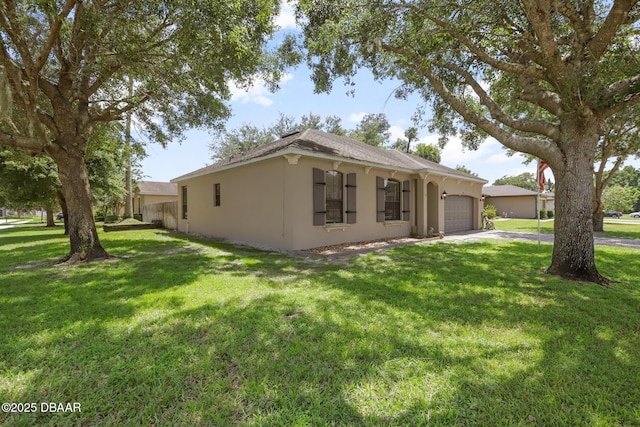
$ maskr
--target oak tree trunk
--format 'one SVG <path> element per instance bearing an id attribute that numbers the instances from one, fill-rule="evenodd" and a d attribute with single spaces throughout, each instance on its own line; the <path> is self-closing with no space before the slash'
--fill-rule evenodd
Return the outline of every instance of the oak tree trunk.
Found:
<path id="1" fill-rule="evenodd" d="M 63 193 L 60 189 L 56 189 L 56 198 L 58 201 L 61 208 L 62 214 L 63 212 L 64 235 L 69 235 L 68 218 L 68 210 L 65 198 Z"/>
<path id="2" fill-rule="evenodd" d="M 556 205 L 554 235 L 554 245 L 551 266 L 547 269 L 548 273 L 571 279 L 588 281 L 604 285 L 608 284 L 608 280 L 601 275 L 596 268 L 595 259 L 593 233 L 593 198 L 594 194 L 593 175 L 593 163 L 596 149 L 589 149 L 597 145 L 589 139 L 598 137 L 597 128 L 590 129 L 582 123 L 569 127 L 564 136 L 564 165 L 553 169 L 556 180 Z"/>
<path id="3" fill-rule="evenodd" d="M 51 206 L 47 206 L 46 208 L 45 206 L 46 218 L 46 227 L 55 227 L 54 216 L 54 212 L 52 207 Z"/>
<path id="4" fill-rule="evenodd" d="M 596 232 L 600 232 L 604 231 L 603 225 L 604 223 L 604 213 L 602 208 L 602 204 L 599 199 L 595 199 L 593 204 L 594 208 L 593 213 L 593 230 Z"/>
<path id="5" fill-rule="evenodd" d="M 91 199 L 90 186 L 82 152 L 73 153 L 69 150 L 57 150 L 51 154 L 57 165 L 59 177 L 62 186 L 66 207 L 65 218 L 65 224 L 68 229 L 70 244 L 70 254 L 64 259 L 71 262 L 87 261 L 109 257 L 107 253 L 100 244 L 94 220 Z M 82 144 L 66 144 L 66 147 L 78 146 Z"/>

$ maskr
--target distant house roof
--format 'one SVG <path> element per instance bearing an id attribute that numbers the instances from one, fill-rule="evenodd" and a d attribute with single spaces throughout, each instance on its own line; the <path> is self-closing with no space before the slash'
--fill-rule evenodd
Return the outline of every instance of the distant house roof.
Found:
<path id="1" fill-rule="evenodd" d="M 513 185 L 498 185 L 496 186 L 484 186 L 482 191 L 484 196 L 491 197 L 504 197 L 527 196 L 537 196 L 538 192 L 526 189 Z"/>
<path id="2" fill-rule="evenodd" d="M 430 173 L 484 183 L 488 182 L 475 175 L 470 174 L 415 156 L 395 150 L 389 150 L 372 146 L 353 139 L 332 134 L 313 129 L 306 129 L 305 131 L 293 133 L 271 143 L 263 145 L 247 152 L 237 155 L 171 180 L 173 182 L 196 177 L 223 170 L 286 154 L 302 155 L 333 160 L 348 161 L 365 165 L 414 173 Z"/>
<path id="3" fill-rule="evenodd" d="M 178 191 L 177 184 L 169 182 L 143 181 L 139 181 L 136 186 L 138 189 L 140 195 L 173 195 L 178 196 Z"/>

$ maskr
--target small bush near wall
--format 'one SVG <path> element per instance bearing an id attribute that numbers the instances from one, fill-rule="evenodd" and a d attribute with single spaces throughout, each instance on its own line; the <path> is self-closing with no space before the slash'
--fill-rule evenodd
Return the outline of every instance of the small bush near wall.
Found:
<path id="1" fill-rule="evenodd" d="M 547 218 L 552 219 L 554 215 L 554 211 L 552 210 L 548 210 L 547 213 Z"/>
<path id="2" fill-rule="evenodd" d="M 487 216 L 487 217 L 491 219 L 496 217 L 497 215 L 497 209 L 495 206 L 491 205 L 486 205 L 488 206 L 485 206 L 483 211 Z"/>
<path id="3" fill-rule="evenodd" d="M 540 219 L 546 219 L 547 217 L 547 210 L 545 209 L 541 209 L 540 212 Z"/>

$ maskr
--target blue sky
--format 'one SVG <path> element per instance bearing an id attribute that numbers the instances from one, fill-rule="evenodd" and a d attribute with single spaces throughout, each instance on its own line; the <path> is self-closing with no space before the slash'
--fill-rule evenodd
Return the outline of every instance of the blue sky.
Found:
<path id="1" fill-rule="evenodd" d="M 232 87 L 233 96 L 230 103 L 233 115 L 226 125 L 229 130 L 247 123 L 260 127 L 274 124 L 280 113 L 297 118 L 310 113 L 324 117 L 335 115 L 341 117 L 343 127 L 352 130 L 365 114 L 385 113 L 391 125 L 391 142 L 404 135 L 404 130 L 412 125 L 411 117 L 419 103 L 418 97 L 400 101 L 392 96 L 398 82 L 375 82 L 368 71 L 363 70 L 358 74 L 354 96 L 348 95 L 346 87 L 337 81 L 331 94 L 314 94 L 313 86 L 308 69 L 303 65 L 288 72 L 281 82 L 279 91 L 271 94 L 260 81 L 247 91 Z M 214 137 L 205 131 L 189 131 L 184 142 L 171 144 L 165 149 L 157 144 L 148 144 L 147 149 L 148 157 L 142 161 L 143 180 L 167 181 L 212 163 L 209 146 Z M 475 151 L 463 149 L 459 140 L 451 139 L 442 152 L 441 164 L 451 167 L 463 165 L 491 183 L 506 175 L 512 176 L 527 172 L 535 173 L 536 164 L 524 165 L 522 155 L 508 157 L 502 145 L 493 139 L 488 139 Z M 291 30 L 295 24 L 290 8 L 285 5 L 278 21 L 283 30 Z M 425 129 L 419 129 L 419 143 L 435 144 L 439 135 L 430 134 Z M 549 170 L 546 177 L 553 179 Z"/>

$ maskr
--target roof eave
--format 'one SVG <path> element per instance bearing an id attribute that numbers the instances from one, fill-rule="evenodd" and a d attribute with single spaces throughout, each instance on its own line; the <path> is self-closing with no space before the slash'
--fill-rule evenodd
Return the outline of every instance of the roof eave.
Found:
<path id="1" fill-rule="evenodd" d="M 456 174 L 425 168 L 408 168 L 367 161 L 360 160 L 348 157 L 332 155 L 323 153 L 317 153 L 295 147 L 288 147 L 263 156 L 218 166 L 214 165 L 174 178 L 170 182 L 175 183 L 189 179 L 191 179 L 258 162 L 287 155 L 298 155 L 325 160 L 346 162 L 365 167 L 374 167 L 380 169 L 415 174 L 425 173 L 457 179 L 476 182 L 486 184 L 488 181 L 478 177 L 466 176 L 461 176 Z"/>

